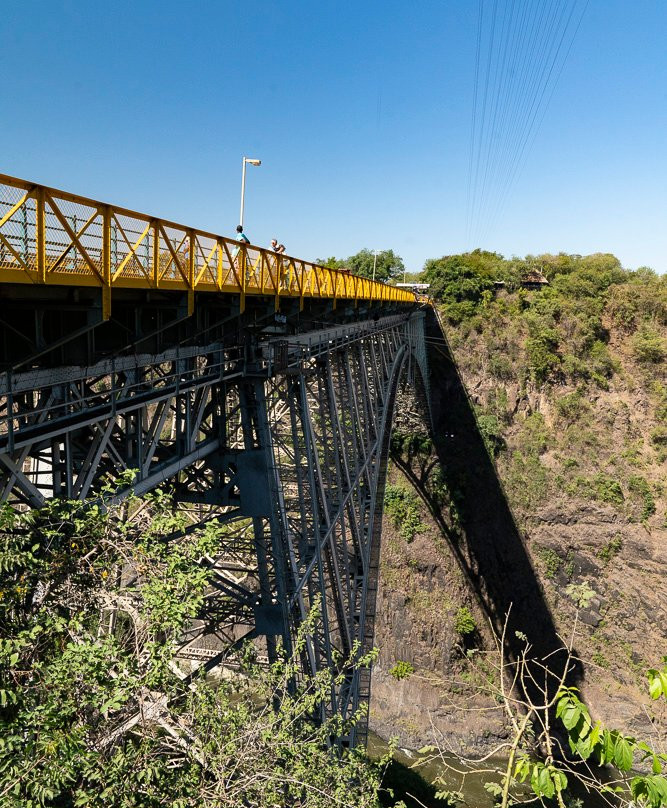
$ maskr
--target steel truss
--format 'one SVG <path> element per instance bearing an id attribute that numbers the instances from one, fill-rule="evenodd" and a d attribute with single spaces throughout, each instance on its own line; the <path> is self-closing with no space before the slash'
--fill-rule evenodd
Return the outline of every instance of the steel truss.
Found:
<path id="1" fill-rule="evenodd" d="M 289 652 L 298 627 L 316 603 L 322 614 L 317 633 L 311 636 L 301 659 L 304 676 L 324 668 L 335 669 L 353 653 L 364 653 L 372 648 L 379 559 L 381 517 L 391 423 L 399 376 L 418 372 L 428 387 L 422 312 L 356 323 L 277 340 L 255 338 L 241 348 L 216 345 L 177 347 L 160 354 L 112 358 L 90 367 L 65 367 L 6 374 L 0 382 L 0 488 L 2 499 L 37 508 L 53 497 L 84 499 L 95 495 L 104 481 L 134 469 L 133 490 L 139 495 L 167 483 L 195 526 L 213 519 L 224 525 L 224 546 L 219 557 L 208 559 L 212 581 L 205 607 L 182 639 L 181 657 L 207 669 L 232 665 L 240 642 L 252 638 L 261 656 L 274 660 L 281 645 Z M 323 712 L 349 717 L 370 698 L 370 672 L 348 669 L 343 685 L 333 693 Z M 366 742 L 364 722 L 339 741 L 349 744 Z"/>

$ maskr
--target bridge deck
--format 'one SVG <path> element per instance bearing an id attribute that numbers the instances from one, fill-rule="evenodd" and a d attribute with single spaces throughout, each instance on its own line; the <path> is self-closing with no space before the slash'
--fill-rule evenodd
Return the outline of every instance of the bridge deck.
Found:
<path id="1" fill-rule="evenodd" d="M 344 300 L 415 303 L 415 295 L 408 291 L 233 240 L 225 237 L 19 179 L 0 174 L 0 284 L 25 284 L 101 288 L 104 320 L 110 317 L 112 290 L 116 288 L 175 290 L 188 293 L 188 312 L 193 313 L 195 292 L 239 294 L 242 312 L 247 294 L 274 297 L 277 311 L 281 298 L 309 298 Z"/>

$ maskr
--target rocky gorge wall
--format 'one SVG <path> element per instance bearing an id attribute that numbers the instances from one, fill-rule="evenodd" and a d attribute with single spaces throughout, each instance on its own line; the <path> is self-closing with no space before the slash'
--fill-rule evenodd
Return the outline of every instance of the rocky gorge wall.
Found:
<path id="1" fill-rule="evenodd" d="M 433 421 L 432 446 L 415 450 L 409 439 L 395 441 L 388 489 L 410 502 L 414 513 L 408 531 L 398 511 L 385 507 L 375 639 L 381 655 L 372 676 L 371 728 L 384 737 L 398 735 L 402 745 L 416 747 L 440 737 L 453 751 L 489 751 L 505 734 L 503 715 L 487 686 L 493 682 L 493 633 L 501 634 L 508 611 L 507 643 L 518 651 L 525 633 L 539 656 L 548 655 L 573 636 L 574 650 L 582 661 L 570 682 L 579 686 L 595 718 L 641 739 L 665 732 L 667 715 L 647 697 L 645 672 L 667 654 L 667 588 L 664 580 L 666 525 L 664 494 L 664 459 L 654 453 L 650 441 L 654 401 L 624 353 L 622 336 L 610 341 L 620 368 L 607 390 L 579 388 L 565 383 L 551 388 L 512 380 L 497 380 L 479 358 L 485 351 L 480 334 L 467 335 L 452 352 L 434 317 L 428 322 Z M 415 406 L 406 390 L 398 405 L 397 435 L 427 434 L 425 424 L 415 426 Z M 411 676 L 397 680 L 395 665 L 400 659 L 415 668 Z M 489 411 L 501 428 L 489 436 Z M 412 412 L 406 425 L 402 413 Z"/>

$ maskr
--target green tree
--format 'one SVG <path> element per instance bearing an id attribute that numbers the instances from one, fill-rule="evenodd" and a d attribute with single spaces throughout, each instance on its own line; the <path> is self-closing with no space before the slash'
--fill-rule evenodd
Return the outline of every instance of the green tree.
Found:
<path id="1" fill-rule="evenodd" d="M 430 294 L 443 305 L 444 312 L 451 323 L 459 323 L 475 314 L 485 299 L 485 292 L 491 292 L 494 287 L 494 275 L 502 261 L 502 257 L 494 253 L 476 252 L 428 260 L 424 265 L 423 279 L 430 284 Z"/>
<path id="2" fill-rule="evenodd" d="M 213 571 L 207 560 L 221 553 L 228 527 L 213 522 L 194 532 L 186 531 L 186 518 L 174 510 L 170 498 L 159 491 L 139 501 L 107 506 L 55 501 L 40 512 L 15 512 L 6 505 L 0 514 L 0 804 L 6 808 L 162 808 L 221 808 L 225 806 L 375 806 L 381 770 L 354 751 L 336 752 L 329 740 L 348 731 L 358 714 L 346 724 L 337 716 L 315 720 L 327 698 L 355 668 L 371 662 L 354 648 L 350 660 L 339 659 L 337 669 L 305 678 L 296 675 L 309 636 L 317 630 L 315 612 L 306 620 L 295 643 L 294 656 L 267 667 L 256 662 L 252 645 L 237 653 L 240 674 L 214 682 L 203 676 L 187 677 L 174 656 L 181 637 L 205 599 Z"/>
<path id="3" fill-rule="evenodd" d="M 399 277 L 406 271 L 402 259 L 391 250 L 378 251 L 376 256 L 373 250 L 365 248 L 345 259 L 339 259 L 333 256 L 326 259 L 317 259 L 315 263 L 334 269 L 348 269 L 354 274 L 368 278 L 373 278 L 375 264 L 375 279 L 385 283 Z"/>
<path id="4" fill-rule="evenodd" d="M 316 259 L 315 263 L 321 266 L 327 267 L 331 269 L 341 269 L 346 267 L 346 263 L 343 259 L 338 259 L 334 256 L 325 259 L 321 258 Z"/>
<path id="5" fill-rule="evenodd" d="M 372 250 L 365 248 L 354 255 L 350 256 L 345 263 L 351 269 L 353 273 L 368 278 L 373 278 L 375 263 L 375 277 L 377 281 L 387 282 L 404 272 L 405 268 L 402 259 L 391 250 L 378 251 L 377 258 Z"/>

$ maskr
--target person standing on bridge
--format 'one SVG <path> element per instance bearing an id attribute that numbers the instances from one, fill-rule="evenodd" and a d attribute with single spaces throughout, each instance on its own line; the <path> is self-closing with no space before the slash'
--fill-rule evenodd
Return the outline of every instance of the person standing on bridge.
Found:
<path id="1" fill-rule="evenodd" d="M 246 243 L 250 244 L 250 241 L 244 233 L 243 226 L 239 224 L 236 228 L 237 236 L 237 240 Z"/>
<path id="2" fill-rule="evenodd" d="M 235 239 L 242 242 L 246 244 L 250 244 L 250 241 L 243 231 L 243 226 L 239 224 L 236 228 L 236 234 Z M 236 246 L 234 249 L 232 256 L 235 259 L 240 250 L 240 247 Z"/>
<path id="3" fill-rule="evenodd" d="M 284 288 L 289 287 L 291 278 L 287 277 L 287 284 L 285 284 L 286 274 L 286 268 L 284 262 L 277 261 L 276 263 L 278 268 L 279 276 L 279 285 L 281 289 Z M 283 255 L 285 251 L 285 246 L 279 242 L 275 238 L 271 240 L 272 251 L 278 255 Z"/>

